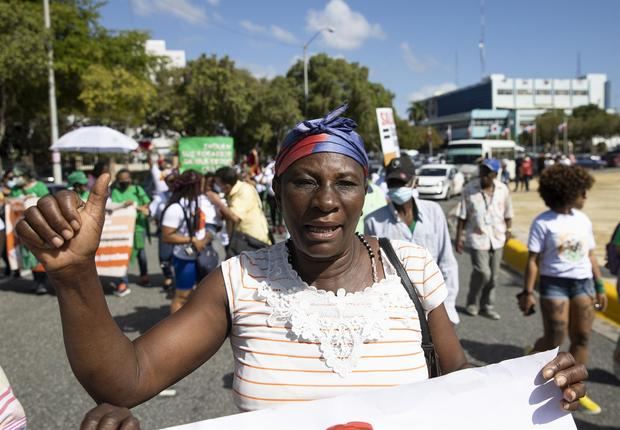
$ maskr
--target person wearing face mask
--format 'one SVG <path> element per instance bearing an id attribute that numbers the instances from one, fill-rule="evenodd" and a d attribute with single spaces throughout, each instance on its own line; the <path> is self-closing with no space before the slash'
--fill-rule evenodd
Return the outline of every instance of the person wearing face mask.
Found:
<path id="1" fill-rule="evenodd" d="M 133 252 L 132 256 L 137 256 L 140 270 L 140 285 L 149 285 L 147 261 L 145 250 L 145 239 L 148 229 L 149 204 L 151 200 L 144 190 L 141 186 L 132 184 L 130 172 L 126 169 L 122 169 L 116 175 L 116 180 L 112 187 L 110 198 L 112 203 L 121 203 L 126 206 L 135 205 L 137 210 L 134 234 Z M 128 287 L 128 278 L 126 274 L 119 282 L 114 284 L 115 290 L 114 294 L 120 297 L 127 295 L 131 291 Z"/>
<path id="2" fill-rule="evenodd" d="M 11 188 L 10 193 L 10 197 L 36 197 L 41 198 L 51 193 L 43 182 L 36 180 L 35 175 L 30 167 L 22 164 L 16 164 L 13 168 L 13 179 L 7 183 Z M 35 293 L 42 296 L 48 292 L 47 278 L 46 274 L 41 268 L 38 261 L 34 257 L 25 247 L 21 247 L 21 252 L 23 268 L 32 270 L 33 278 L 35 282 Z"/>
<path id="3" fill-rule="evenodd" d="M 11 186 L 10 197 L 18 197 L 29 196 L 42 197 L 50 194 L 48 188 L 43 182 L 36 180 L 31 168 L 21 164 L 17 164 L 13 169 L 13 182 L 9 181 L 7 185 Z"/>
<path id="4" fill-rule="evenodd" d="M 415 167 L 408 155 L 393 159 L 388 165 L 385 172 L 389 203 L 381 208 L 369 213 L 364 220 L 364 233 L 368 235 L 411 242 L 426 248 L 438 265 L 446 284 L 448 295 L 444 303 L 450 321 L 454 324 L 459 324 L 459 317 L 455 305 L 459 287 L 458 280 L 458 265 L 453 252 L 446 218 L 440 205 L 434 202 L 419 199 L 415 184 Z"/>
<path id="5" fill-rule="evenodd" d="M 479 178 L 470 181 L 463 190 L 458 217 L 456 240 L 456 251 L 461 254 L 465 248 L 469 251 L 472 263 L 472 270 L 466 308 L 466 313 L 471 316 L 482 315 L 493 320 L 500 320 L 500 314 L 494 310 L 495 289 L 505 243 L 512 236 L 510 231 L 513 215 L 512 201 L 508 187 L 497 179 L 501 166 L 500 161 L 496 159 L 484 159 L 479 167 Z"/>

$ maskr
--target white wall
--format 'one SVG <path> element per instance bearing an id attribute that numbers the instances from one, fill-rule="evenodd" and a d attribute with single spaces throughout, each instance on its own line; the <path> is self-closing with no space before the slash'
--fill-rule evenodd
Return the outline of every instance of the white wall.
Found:
<path id="1" fill-rule="evenodd" d="M 589 74 L 579 79 L 532 79 L 510 78 L 500 74 L 490 75 L 492 81 L 493 109 L 572 109 L 579 106 L 590 104 L 597 104 L 601 109 L 605 109 L 605 85 L 607 78 L 605 74 Z"/>
<path id="2" fill-rule="evenodd" d="M 170 50 L 166 49 L 166 42 L 163 40 L 147 40 L 145 46 L 145 50 L 148 54 L 156 56 L 167 57 L 169 61 L 168 67 L 185 67 L 186 63 L 186 56 L 184 50 Z"/>

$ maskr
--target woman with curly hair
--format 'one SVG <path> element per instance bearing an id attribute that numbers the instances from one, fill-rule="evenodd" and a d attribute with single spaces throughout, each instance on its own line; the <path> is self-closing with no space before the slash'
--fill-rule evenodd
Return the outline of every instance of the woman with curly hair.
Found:
<path id="1" fill-rule="evenodd" d="M 540 273 L 539 290 L 544 331 L 543 336 L 536 341 L 532 351 L 543 351 L 561 346 L 567 333 L 570 340 L 570 351 L 578 362 L 585 365 L 588 357 L 588 347 L 595 310 L 603 310 L 607 304 L 602 282 L 602 276 L 594 253 L 595 243 L 590 219 L 581 210 L 585 204 L 587 191 L 593 186 L 594 179 L 583 167 L 555 165 L 541 173 L 539 184 L 539 193 L 549 209 L 536 217 L 531 226 L 528 244 L 529 256 L 526 268 L 524 291 L 518 295 L 520 309 L 526 315 L 533 314 L 536 301 L 533 293 L 537 277 Z M 585 413 L 598 414 L 602 408 L 585 395 L 580 401 Z"/>

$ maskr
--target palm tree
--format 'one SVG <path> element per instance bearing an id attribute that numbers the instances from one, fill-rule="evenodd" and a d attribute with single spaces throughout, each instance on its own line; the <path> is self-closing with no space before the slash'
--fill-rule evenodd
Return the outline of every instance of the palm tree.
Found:
<path id="1" fill-rule="evenodd" d="M 424 103 L 420 101 L 412 101 L 408 109 L 407 108 L 408 116 L 409 120 L 416 124 L 416 125 L 423 121 L 427 119 L 426 107 Z"/>

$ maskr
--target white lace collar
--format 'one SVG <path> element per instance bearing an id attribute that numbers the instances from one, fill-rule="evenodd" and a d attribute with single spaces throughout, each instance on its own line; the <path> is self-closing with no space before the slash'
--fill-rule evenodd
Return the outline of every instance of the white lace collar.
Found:
<path id="1" fill-rule="evenodd" d="M 327 366 L 343 378 L 354 369 L 361 355 L 363 342 L 380 340 L 384 337 L 388 328 L 390 307 L 399 306 L 408 298 L 400 282 L 400 278 L 395 274 L 384 255 L 383 260 L 386 267 L 386 278 L 363 290 L 348 294 L 343 288 L 334 293 L 330 291 L 320 290 L 304 282 L 288 263 L 288 252 L 283 242 L 269 248 L 269 267 L 267 280 L 259 283 L 257 293 L 259 298 L 265 299 L 273 311 L 267 320 L 268 325 L 285 325 L 289 331 L 287 336 L 292 339 L 301 341 L 318 342 L 320 350 Z"/>

